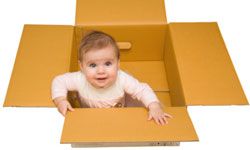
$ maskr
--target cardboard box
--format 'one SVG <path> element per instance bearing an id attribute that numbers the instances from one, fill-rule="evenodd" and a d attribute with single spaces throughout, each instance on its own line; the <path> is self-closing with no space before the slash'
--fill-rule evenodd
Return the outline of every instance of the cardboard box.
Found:
<path id="1" fill-rule="evenodd" d="M 244 105 L 248 103 L 237 76 L 216 22 L 205 23 L 167 23 L 163 0 L 140 0 L 136 1 L 128 0 L 124 1 L 108 0 L 104 1 L 98 0 L 77 0 L 76 26 L 52 25 L 25 25 L 6 97 L 4 106 L 54 107 L 50 96 L 51 82 L 54 76 L 66 72 L 78 70 L 77 57 L 77 48 L 84 32 L 90 29 L 101 30 L 111 35 L 119 42 L 126 42 L 131 43 L 131 49 L 121 49 L 121 68 L 132 74 L 141 81 L 146 82 L 152 87 L 163 104 L 165 110 L 174 116 L 167 126 L 158 126 L 153 122 L 147 122 L 147 110 L 141 107 L 100 109 L 92 108 L 83 108 L 67 114 L 62 134 L 61 143 L 82 144 L 86 146 L 111 145 L 159 145 L 163 145 L 169 142 L 198 141 L 197 136 L 186 107 L 192 105 Z M 69 98 L 74 106 L 78 105 L 73 93 L 69 93 Z"/>

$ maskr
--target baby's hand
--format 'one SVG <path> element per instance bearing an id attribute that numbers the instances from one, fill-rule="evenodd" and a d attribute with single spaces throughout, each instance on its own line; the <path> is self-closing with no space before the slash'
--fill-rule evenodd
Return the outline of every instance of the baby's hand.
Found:
<path id="1" fill-rule="evenodd" d="M 66 115 L 67 110 L 71 111 L 75 111 L 74 110 L 69 102 L 65 99 L 55 99 L 54 102 L 57 107 L 59 112 L 64 116 Z"/>
<path id="2" fill-rule="evenodd" d="M 148 120 L 151 120 L 153 118 L 158 125 L 163 125 L 168 123 L 167 118 L 172 118 L 172 116 L 166 113 L 165 114 L 161 107 L 159 103 L 157 102 L 152 102 L 154 103 L 150 103 L 149 106 L 149 115 Z"/>

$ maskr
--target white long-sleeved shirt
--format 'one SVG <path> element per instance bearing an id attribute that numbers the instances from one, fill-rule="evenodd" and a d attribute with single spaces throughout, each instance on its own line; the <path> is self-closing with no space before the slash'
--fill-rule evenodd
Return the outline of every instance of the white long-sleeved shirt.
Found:
<path id="1" fill-rule="evenodd" d="M 119 69 L 115 83 L 107 88 L 96 88 L 90 84 L 87 80 L 85 76 L 81 71 L 75 72 L 71 72 L 59 75 L 54 78 L 52 82 L 51 92 L 53 100 L 58 97 L 66 97 L 68 91 L 78 91 L 80 99 L 82 105 L 86 105 L 93 108 L 108 108 L 113 107 L 120 103 L 123 107 L 125 104 L 125 93 L 130 95 L 134 99 L 141 101 L 146 107 L 152 102 L 159 102 L 157 97 L 149 86 L 149 85 L 145 83 L 141 83 L 136 79 L 130 75 Z"/>

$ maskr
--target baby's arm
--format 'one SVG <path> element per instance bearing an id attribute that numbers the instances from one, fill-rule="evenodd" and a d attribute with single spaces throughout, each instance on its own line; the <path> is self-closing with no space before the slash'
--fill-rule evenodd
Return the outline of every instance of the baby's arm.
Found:
<path id="1" fill-rule="evenodd" d="M 161 124 L 162 125 L 167 124 L 167 118 L 171 118 L 171 115 L 164 113 L 164 112 L 161 106 L 160 102 L 155 94 L 148 84 L 144 83 L 141 83 L 136 79 L 129 75 L 124 72 L 121 72 L 122 79 L 123 81 L 125 92 L 131 95 L 133 99 L 137 99 L 143 102 L 145 106 L 145 107 L 149 109 L 149 115 L 148 120 L 154 119 L 157 124 Z"/>
<path id="2" fill-rule="evenodd" d="M 70 104 L 67 99 L 67 92 L 72 90 L 76 90 L 75 77 L 76 79 L 76 73 L 64 73 L 66 74 L 59 75 L 54 78 L 52 82 L 51 93 L 52 91 L 52 98 L 55 105 L 58 109 L 58 110 L 64 117 L 66 114 L 67 110 L 71 111 L 75 111 L 74 110 Z"/>

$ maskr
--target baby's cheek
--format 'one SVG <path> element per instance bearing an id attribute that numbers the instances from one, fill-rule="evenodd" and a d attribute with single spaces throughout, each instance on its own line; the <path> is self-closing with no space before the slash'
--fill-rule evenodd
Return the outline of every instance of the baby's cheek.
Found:
<path id="1" fill-rule="evenodd" d="M 95 71 L 90 69 L 89 69 L 85 71 L 85 74 L 88 79 L 93 79 L 95 76 Z"/>
<path id="2" fill-rule="evenodd" d="M 114 79 L 117 77 L 117 70 L 113 70 L 110 72 L 110 76 L 113 80 Z"/>

